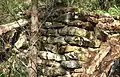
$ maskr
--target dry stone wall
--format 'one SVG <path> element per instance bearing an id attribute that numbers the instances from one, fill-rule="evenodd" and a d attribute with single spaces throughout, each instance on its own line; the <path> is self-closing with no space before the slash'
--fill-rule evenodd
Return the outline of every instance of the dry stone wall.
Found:
<path id="1" fill-rule="evenodd" d="M 81 68 L 86 65 L 85 64 L 90 62 L 90 58 L 89 53 L 92 52 L 99 52 L 99 49 L 102 43 L 102 42 L 106 42 L 110 33 L 115 31 L 120 28 L 116 27 L 116 24 L 113 24 L 115 20 L 114 18 L 108 15 L 103 15 L 93 14 L 89 12 L 83 11 L 79 12 L 78 10 L 77 12 L 75 8 L 61 8 L 59 9 L 55 9 L 53 13 L 47 18 L 46 22 L 42 25 L 40 30 L 41 34 L 40 41 L 41 45 L 40 50 L 38 53 L 39 57 L 38 76 L 41 77 L 82 77 L 82 73 L 83 71 Z M 46 17 L 47 13 L 43 16 Z"/>

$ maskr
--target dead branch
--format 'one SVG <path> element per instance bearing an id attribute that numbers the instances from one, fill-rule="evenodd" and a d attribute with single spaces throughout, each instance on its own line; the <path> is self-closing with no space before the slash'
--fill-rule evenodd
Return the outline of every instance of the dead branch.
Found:
<path id="1" fill-rule="evenodd" d="M 107 55 L 111 48 L 109 44 L 105 44 L 102 46 L 101 46 L 100 50 L 101 49 L 99 53 L 97 54 L 91 64 L 93 65 L 90 65 L 88 69 L 87 70 L 87 74 L 93 74 L 98 66 L 100 65 L 100 61 L 101 63 L 102 61 L 106 55 Z"/>
<path id="2" fill-rule="evenodd" d="M 29 21 L 25 19 L 20 19 L 20 20 L 10 23 L 2 25 L 0 25 L 0 35 L 2 35 L 2 34 L 7 32 L 15 28 L 22 27 L 26 25 L 26 23 L 27 25 Z"/>

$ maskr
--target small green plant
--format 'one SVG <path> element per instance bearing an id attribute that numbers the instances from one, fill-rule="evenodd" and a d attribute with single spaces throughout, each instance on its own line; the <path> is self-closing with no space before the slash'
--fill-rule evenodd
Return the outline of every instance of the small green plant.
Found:
<path id="1" fill-rule="evenodd" d="M 3 72 L 0 72 L 0 77 L 5 77 L 5 76 Z"/>
<path id="2" fill-rule="evenodd" d="M 112 15 L 120 15 L 120 7 L 118 7 L 114 5 L 115 6 L 108 9 L 108 13 Z"/>

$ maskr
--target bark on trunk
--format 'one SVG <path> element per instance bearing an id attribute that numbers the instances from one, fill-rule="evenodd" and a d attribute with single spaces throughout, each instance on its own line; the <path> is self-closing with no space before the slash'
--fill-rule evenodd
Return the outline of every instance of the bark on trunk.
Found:
<path id="1" fill-rule="evenodd" d="M 32 0 L 32 7 L 31 20 L 31 35 L 30 46 L 31 44 L 30 48 L 30 52 L 29 65 L 30 65 L 29 72 L 29 77 L 37 77 L 37 49 L 34 44 L 35 44 L 38 38 L 38 29 L 39 31 L 38 26 L 38 13 L 37 8 L 38 0 Z"/>

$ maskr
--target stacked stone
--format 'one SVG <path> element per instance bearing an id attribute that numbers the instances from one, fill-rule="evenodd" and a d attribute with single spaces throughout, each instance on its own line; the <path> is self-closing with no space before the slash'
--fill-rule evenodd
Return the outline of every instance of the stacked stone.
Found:
<path id="1" fill-rule="evenodd" d="M 66 10 L 64 9 L 57 9 L 55 10 L 41 27 L 40 31 L 41 33 L 40 41 L 41 41 L 41 48 L 38 54 L 40 59 L 39 64 L 38 71 L 38 75 L 41 77 L 81 77 L 83 70 L 80 68 L 87 62 L 89 62 L 89 51 L 93 51 L 95 52 L 99 51 L 99 48 L 102 42 L 104 42 L 107 40 L 108 34 L 98 26 L 99 22 L 104 23 L 108 22 L 111 23 L 114 21 L 114 18 L 107 16 L 94 14 L 87 12 L 84 11 L 80 12 L 76 11 L 76 9 L 72 9 L 70 8 Z"/>

